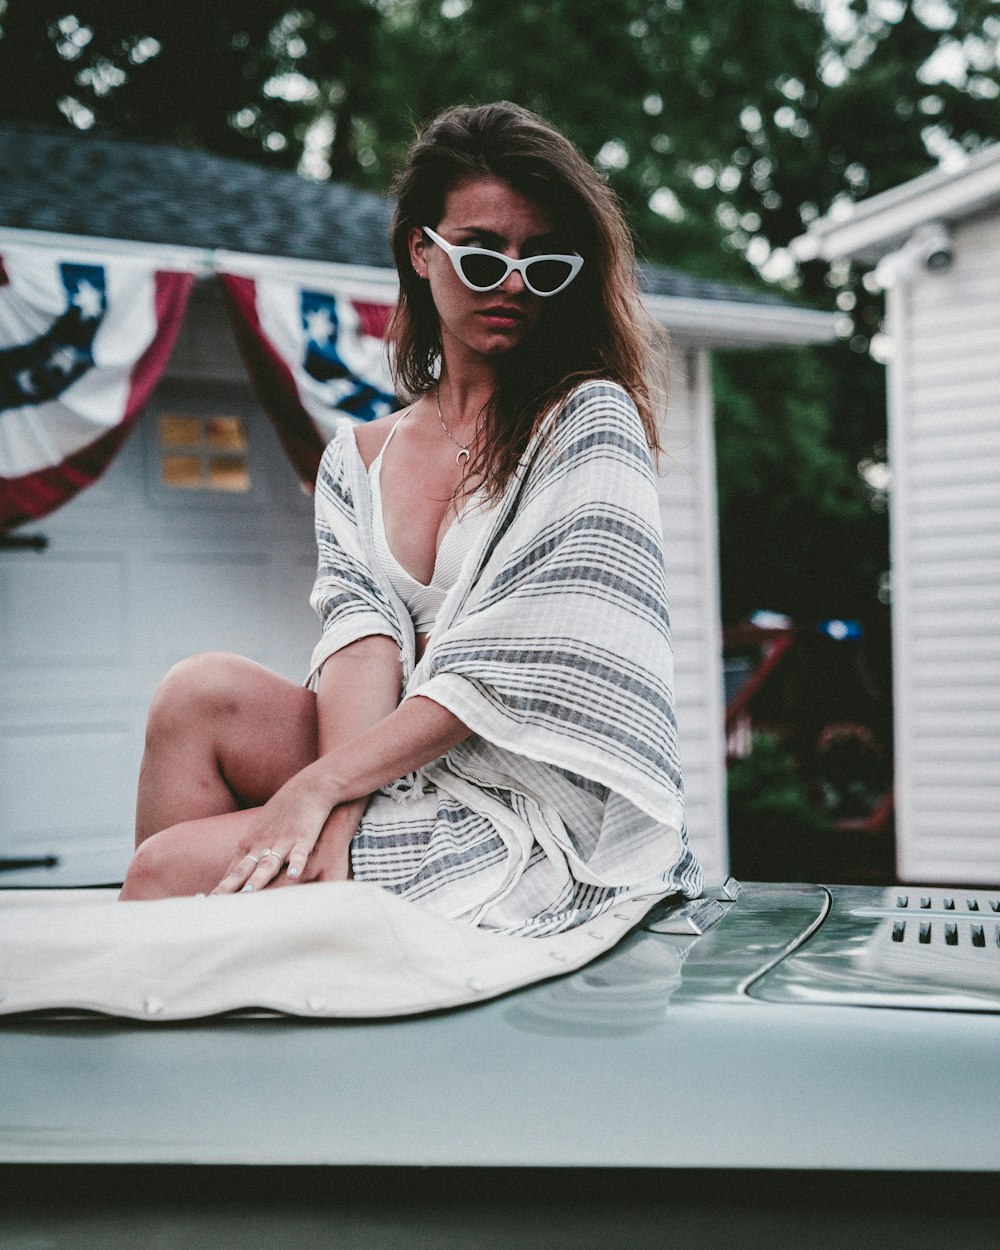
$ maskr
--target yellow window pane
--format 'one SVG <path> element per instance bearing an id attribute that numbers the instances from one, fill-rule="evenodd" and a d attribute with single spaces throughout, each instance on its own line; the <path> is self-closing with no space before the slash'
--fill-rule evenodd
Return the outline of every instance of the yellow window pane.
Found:
<path id="1" fill-rule="evenodd" d="M 246 438 L 241 419 L 233 416 L 217 416 L 206 419 L 206 439 L 208 447 L 214 451 L 242 452 L 246 450 Z"/>
<path id="2" fill-rule="evenodd" d="M 209 485 L 211 489 L 236 492 L 247 492 L 250 488 L 250 480 L 246 462 L 243 458 L 237 457 L 215 456 L 210 458 L 208 469 Z"/>
<path id="3" fill-rule="evenodd" d="M 198 417 L 169 414 L 164 414 L 159 417 L 160 444 L 165 447 L 196 447 L 200 444 L 201 432 L 201 422 Z"/>
<path id="4" fill-rule="evenodd" d="M 161 462 L 161 479 L 164 485 L 173 489 L 197 489 L 202 487 L 201 462 L 199 456 L 171 455 L 163 455 Z"/>

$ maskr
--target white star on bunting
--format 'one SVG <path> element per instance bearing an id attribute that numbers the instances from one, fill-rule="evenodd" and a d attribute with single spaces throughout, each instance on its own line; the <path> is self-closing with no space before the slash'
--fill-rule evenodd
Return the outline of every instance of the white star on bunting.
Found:
<path id="1" fill-rule="evenodd" d="M 81 281 L 73 298 L 72 302 L 80 311 L 84 319 L 90 320 L 98 317 L 102 311 L 103 301 L 101 292 L 91 284 L 85 281 Z"/>
<path id="2" fill-rule="evenodd" d="M 333 330 L 333 324 L 326 309 L 317 309 L 308 313 L 305 318 L 307 330 L 311 340 L 319 344 L 329 343 Z"/>

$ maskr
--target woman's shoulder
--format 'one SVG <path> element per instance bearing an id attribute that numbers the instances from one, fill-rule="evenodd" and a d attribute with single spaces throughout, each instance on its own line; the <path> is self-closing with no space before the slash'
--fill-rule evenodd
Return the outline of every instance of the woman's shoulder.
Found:
<path id="1" fill-rule="evenodd" d="M 630 465 L 644 477 L 648 477 L 652 468 L 651 449 L 639 410 L 627 388 L 611 378 L 598 377 L 581 380 L 550 412 L 549 420 L 539 432 L 530 461 L 532 473 L 541 479 L 557 468 L 563 473 L 570 468 L 599 470 L 601 465 Z"/>
<path id="2" fill-rule="evenodd" d="M 348 417 L 341 417 L 337 422 L 334 435 L 326 445 L 322 459 L 324 466 L 341 465 L 359 455 L 367 469 L 391 433 L 394 426 L 404 413 L 401 409 L 382 417 L 364 422 Z"/>
<path id="3" fill-rule="evenodd" d="M 353 436 L 358 450 L 366 469 L 370 468 L 397 423 L 406 412 L 398 410 L 365 423 L 353 423 Z"/>
<path id="4" fill-rule="evenodd" d="M 573 430 L 578 433 L 584 423 L 623 426 L 633 430 L 643 427 L 637 405 L 627 389 L 614 379 L 597 377 L 584 379 L 572 388 L 553 413 L 553 429 L 557 432 Z"/>
<path id="5" fill-rule="evenodd" d="M 324 491 L 350 495 L 350 484 L 362 459 L 361 444 L 367 434 L 367 426 L 380 426 L 389 421 L 386 434 L 390 431 L 394 415 L 363 424 L 354 419 L 344 416 L 337 421 L 334 434 L 325 447 L 321 458 L 317 475 L 316 486 L 318 495 Z"/>
<path id="6" fill-rule="evenodd" d="M 577 383 L 568 394 L 565 403 L 604 402 L 609 405 L 637 411 L 635 401 L 629 392 L 622 384 L 610 377 L 589 377 Z"/>

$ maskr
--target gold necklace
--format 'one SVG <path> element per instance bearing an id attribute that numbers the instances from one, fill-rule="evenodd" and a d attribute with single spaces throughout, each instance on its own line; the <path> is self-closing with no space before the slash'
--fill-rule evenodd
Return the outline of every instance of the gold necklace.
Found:
<path id="1" fill-rule="evenodd" d="M 435 387 L 435 398 L 437 413 L 441 426 L 449 440 L 459 449 L 455 459 L 456 464 L 460 466 L 468 462 L 471 457 L 471 451 L 469 445 L 461 443 L 452 435 L 444 421 L 440 401 L 440 383 Z"/>

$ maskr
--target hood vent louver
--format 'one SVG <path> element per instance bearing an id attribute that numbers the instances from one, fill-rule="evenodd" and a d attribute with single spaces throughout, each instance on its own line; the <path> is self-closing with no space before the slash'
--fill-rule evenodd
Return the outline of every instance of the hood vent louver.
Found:
<path id="1" fill-rule="evenodd" d="M 806 943 L 748 989 L 752 996 L 770 1001 L 859 1004 L 1000 1012 L 1000 895 L 994 890 L 939 891 L 926 886 L 927 893 L 911 894 L 888 889 L 880 896 L 850 887 L 832 887 L 833 905 L 831 915 Z"/>
<path id="2" fill-rule="evenodd" d="M 952 946 L 960 945 L 966 933 L 972 946 L 979 948 L 986 948 L 986 930 L 983 923 L 974 921 L 971 916 L 967 929 L 952 919 L 936 926 L 932 920 L 921 919 L 918 926 L 918 942 L 923 945 L 934 943 L 936 932 L 942 933 L 945 944 Z M 894 918 L 891 930 L 891 941 L 898 943 L 907 941 L 907 920 Z M 1000 923 L 993 927 L 997 947 L 1000 948 Z"/>

